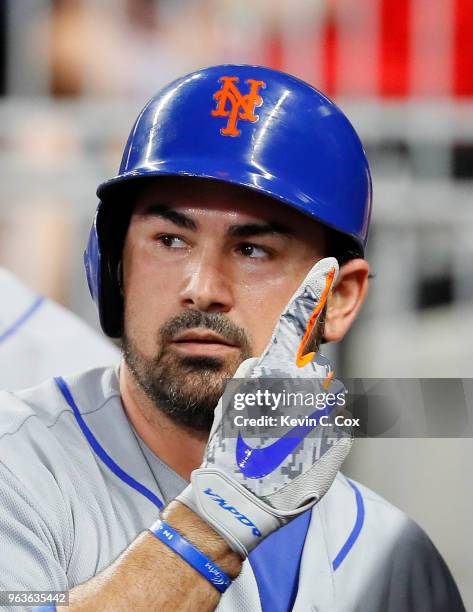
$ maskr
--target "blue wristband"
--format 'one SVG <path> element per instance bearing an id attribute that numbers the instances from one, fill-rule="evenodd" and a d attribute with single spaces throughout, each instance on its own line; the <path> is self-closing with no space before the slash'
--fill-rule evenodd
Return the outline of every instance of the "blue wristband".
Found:
<path id="1" fill-rule="evenodd" d="M 230 577 L 198 549 L 169 525 L 160 519 L 159 519 L 150 527 L 149 531 L 170 548 L 197 571 L 213 585 L 219 592 L 224 593 L 232 582 Z"/>

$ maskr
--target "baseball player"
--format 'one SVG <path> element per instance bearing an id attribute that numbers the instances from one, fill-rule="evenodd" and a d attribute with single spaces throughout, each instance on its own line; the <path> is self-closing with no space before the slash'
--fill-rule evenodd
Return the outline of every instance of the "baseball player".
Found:
<path id="1" fill-rule="evenodd" d="M 319 352 L 320 341 L 340 341 L 353 322 L 366 295 L 368 268 L 364 255 L 371 207 L 371 182 L 368 164 L 359 139 L 344 114 L 322 94 L 297 78 L 262 67 L 225 65 L 198 71 L 172 82 L 146 105 L 131 131 L 118 175 L 97 188 L 100 200 L 85 256 L 89 284 L 105 334 L 122 342 L 123 359 L 119 367 L 92 370 L 76 376 L 58 377 L 33 389 L 0 396 L 0 474 L 2 489 L 0 588 L 6 591 L 69 591 L 71 610 L 365 611 L 464 610 L 460 595 L 445 563 L 424 532 L 397 509 L 361 485 L 339 473 L 352 439 L 342 431 L 328 438 L 316 427 L 314 438 L 303 428 L 270 441 L 226 436 L 223 424 L 231 407 L 222 395 L 226 379 L 233 377 L 261 384 L 266 380 L 310 380 L 320 387 L 333 380 L 329 365 Z M 50 611 L 61 602 L 59 593 L 53 601 L 35 601 Z"/>
<path id="2" fill-rule="evenodd" d="M 118 350 L 107 340 L 96 333 L 77 317 L 58 304 L 36 294 L 22 283 L 9 271 L 0 267 L 0 380 L 0 389 L 15 390 L 35 385 L 52 376 L 71 374 L 89 368 L 118 363 L 120 358 Z"/>

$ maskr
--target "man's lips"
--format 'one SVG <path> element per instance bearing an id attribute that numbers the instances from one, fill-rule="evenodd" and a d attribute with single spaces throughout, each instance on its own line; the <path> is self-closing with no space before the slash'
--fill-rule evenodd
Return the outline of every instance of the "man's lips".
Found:
<path id="1" fill-rule="evenodd" d="M 208 330 L 194 330 L 187 331 L 177 336 L 172 343 L 174 347 L 183 352 L 195 354 L 214 354 L 217 352 L 225 352 L 231 349 L 237 348 L 236 346 L 224 338 Z"/>

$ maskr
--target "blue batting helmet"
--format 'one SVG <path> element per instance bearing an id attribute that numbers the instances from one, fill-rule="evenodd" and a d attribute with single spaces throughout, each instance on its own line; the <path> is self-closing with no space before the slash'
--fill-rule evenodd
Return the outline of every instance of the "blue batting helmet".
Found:
<path id="1" fill-rule="evenodd" d="M 172 82 L 151 99 L 137 119 L 126 144 L 118 175 L 98 186 L 97 194 L 100 200 L 85 255 L 85 264 L 90 291 L 98 307 L 102 329 L 111 337 L 120 337 L 122 324 L 122 297 L 117 270 L 128 219 L 123 194 L 145 177 L 168 176 L 196 177 L 227 182 L 257 191 L 294 208 L 332 228 L 347 238 L 361 255 L 364 251 L 368 232 L 372 195 L 370 170 L 362 145 L 352 125 L 337 106 L 313 87 L 295 77 L 264 67 L 244 65 L 223 65 L 197 71 Z"/>

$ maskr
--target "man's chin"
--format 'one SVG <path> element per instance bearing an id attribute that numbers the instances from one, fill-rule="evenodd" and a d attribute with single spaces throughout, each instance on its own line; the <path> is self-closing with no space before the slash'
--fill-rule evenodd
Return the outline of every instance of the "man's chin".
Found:
<path id="1" fill-rule="evenodd" d="M 197 373 L 214 372 L 221 372 L 225 369 L 225 365 L 222 359 L 210 356 L 195 355 L 197 356 L 187 356 L 181 357 L 176 362 L 181 364 L 183 368 Z M 177 364 L 176 367 L 180 367 Z"/>
<path id="2" fill-rule="evenodd" d="M 128 339 L 124 339 L 122 343 L 125 360 L 135 379 L 155 408 L 177 425 L 201 433 L 210 431 L 213 421 L 215 408 L 224 390 L 226 381 L 232 377 L 244 355 L 230 357 L 203 355 L 181 355 L 169 345 L 153 358 L 147 357 L 140 353 Z"/>
<path id="3" fill-rule="evenodd" d="M 154 368 L 152 379 L 148 378 L 145 388 L 148 396 L 160 412 L 168 417 L 177 425 L 199 432 L 205 432 L 209 433 L 213 422 L 215 408 L 224 390 L 226 380 L 231 377 L 221 359 L 200 356 L 198 357 L 173 358 L 169 354 Z"/>
<path id="4" fill-rule="evenodd" d="M 178 390 L 177 394 L 184 403 L 187 397 L 189 405 L 193 404 L 204 407 L 210 405 L 215 407 L 224 391 L 226 380 L 232 376 L 220 360 L 208 357 L 187 357 L 168 364 L 166 368 L 160 368 L 156 373 L 156 386 L 164 390 L 172 388 Z"/>

